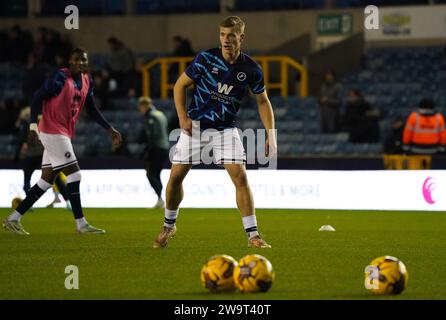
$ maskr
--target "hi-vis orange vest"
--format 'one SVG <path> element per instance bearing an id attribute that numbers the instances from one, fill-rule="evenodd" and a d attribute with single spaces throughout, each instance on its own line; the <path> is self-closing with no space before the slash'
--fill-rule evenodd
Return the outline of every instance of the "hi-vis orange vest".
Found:
<path id="1" fill-rule="evenodd" d="M 446 131 L 444 118 L 440 113 L 421 112 L 417 111 L 410 114 L 406 123 L 403 134 L 403 144 L 413 146 L 413 148 L 420 147 L 431 147 L 433 148 L 446 146 Z"/>

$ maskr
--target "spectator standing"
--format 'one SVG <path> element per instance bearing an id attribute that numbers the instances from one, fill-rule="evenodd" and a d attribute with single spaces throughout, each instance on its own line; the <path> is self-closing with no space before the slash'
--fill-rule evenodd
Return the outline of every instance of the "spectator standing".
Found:
<path id="1" fill-rule="evenodd" d="M 28 60 L 22 86 L 22 90 L 24 99 L 26 104 L 31 103 L 32 98 L 34 94 L 40 87 L 43 82 L 49 74 L 51 70 L 50 66 L 44 63 L 39 62 L 35 53 L 30 53 L 28 56 Z"/>
<path id="2" fill-rule="evenodd" d="M 19 25 L 14 25 L 10 30 L 8 34 L 8 39 L 6 48 L 7 56 L 7 60 L 16 63 L 24 64 L 27 61 L 28 55 L 32 50 L 33 46 L 33 41 L 30 32 L 22 30 Z"/>
<path id="3" fill-rule="evenodd" d="M 110 74 L 111 78 L 114 78 L 117 82 L 118 91 L 120 92 L 125 90 L 124 85 L 130 72 L 134 66 L 134 57 L 132 51 L 124 45 L 124 43 L 114 37 L 110 37 L 108 40 L 111 52 L 109 63 Z"/>
<path id="4" fill-rule="evenodd" d="M 387 133 L 384 138 L 384 145 L 383 149 L 385 154 L 401 154 L 403 151 L 402 139 L 405 122 L 403 118 L 398 116 L 391 122 L 390 127 Z"/>
<path id="5" fill-rule="evenodd" d="M 126 80 L 125 86 L 124 86 L 127 92 L 128 99 L 129 98 L 136 98 L 141 96 L 142 94 L 142 70 L 144 66 L 145 62 L 143 58 L 139 58 L 137 59 L 136 59 L 134 68 L 130 71 Z"/>
<path id="6" fill-rule="evenodd" d="M 403 151 L 413 154 L 433 154 L 445 151 L 446 145 L 446 135 L 445 120 L 442 114 L 436 111 L 433 100 L 424 98 L 420 101 L 418 109 L 410 114 L 406 122 L 403 134 Z"/>
<path id="7" fill-rule="evenodd" d="M 339 113 L 340 108 L 341 104 L 341 99 L 342 85 L 336 81 L 335 73 L 332 71 L 327 71 L 324 77 L 324 81 L 320 89 L 319 103 L 320 107 L 320 129 L 322 133 L 333 133 L 338 131 Z"/>
<path id="8" fill-rule="evenodd" d="M 172 38 L 173 44 L 174 50 L 173 48 L 172 55 L 174 57 L 194 57 L 195 53 L 191 46 L 190 41 L 186 38 L 184 38 L 178 35 L 177 35 Z M 170 65 L 169 69 L 168 74 L 170 81 L 176 81 L 179 75 L 179 68 L 178 64 L 175 63 Z"/>
<path id="9" fill-rule="evenodd" d="M 371 106 L 364 98 L 362 94 L 359 90 L 354 89 L 349 91 L 347 95 L 346 102 L 345 111 L 343 115 L 341 123 L 343 129 L 349 133 L 350 142 L 357 143 L 366 143 L 379 141 L 380 134 L 379 133 L 379 111 Z"/>

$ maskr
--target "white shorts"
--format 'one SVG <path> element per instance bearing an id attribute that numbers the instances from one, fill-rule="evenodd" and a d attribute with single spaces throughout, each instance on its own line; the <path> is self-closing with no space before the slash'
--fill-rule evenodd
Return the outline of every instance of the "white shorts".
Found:
<path id="1" fill-rule="evenodd" d="M 57 170 L 73 164 L 78 163 L 69 137 L 59 134 L 48 134 L 40 132 L 39 137 L 41 142 L 44 147 L 44 150 L 42 158 L 42 168 L 46 168 L 50 167 L 54 170 Z"/>
<path id="2" fill-rule="evenodd" d="M 219 165 L 230 163 L 235 164 L 244 164 L 246 161 L 246 156 L 240 136 L 236 128 L 229 128 L 221 131 L 213 130 L 205 130 L 201 132 L 197 130 L 193 130 L 192 137 L 182 132 L 176 145 L 175 145 L 173 154 L 171 157 L 172 164 L 209 164 L 213 163 Z M 193 128 L 198 126 L 193 120 Z"/>

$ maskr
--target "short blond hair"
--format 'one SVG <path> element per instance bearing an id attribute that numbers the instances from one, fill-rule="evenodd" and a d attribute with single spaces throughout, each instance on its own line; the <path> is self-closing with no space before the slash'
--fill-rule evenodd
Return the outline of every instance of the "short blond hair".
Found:
<path id="1" fill-rule="evenodd" d="M 244 33 L 245 24 L 243 20 L 240 17 L 236 16 L 228 16 L 222 21 L 221 21 L 219 26 L 221 27 L 228 28 L 234 28 L 235 31 L 240 34 Z"/>
<path id="2" fill-rule="evenodd" d="M 152 104 L 152 100 L 151 98 L 146 96 L 143 96 L 138 99 L 138 105 L 145 104 L 143 105 L 151 106 Z"/>

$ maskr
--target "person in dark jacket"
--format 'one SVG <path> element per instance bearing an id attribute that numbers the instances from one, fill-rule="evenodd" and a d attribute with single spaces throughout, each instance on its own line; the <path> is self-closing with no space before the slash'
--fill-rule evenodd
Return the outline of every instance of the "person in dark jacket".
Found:
<path id="1" fill-rule="evenodd" d="M 320 129 L 322 133 L 333 133 L 338 131 L 338 126 L 340 109 L 342 101 L 341 98 L 342 89 L 342 85 L 336 81 L 335 73 L 332 71 L 326 71 L 324 81 L 320 89 L 319 103 L 320 109 Z"/>
<path id="2" fill-rule="evenodd" d="M 398 116 L 393 119 L 387 132 L 384 138 L 384 143 L 383 150 L 385 154 L 402 154 L 403 152 L 402 138 L 405 122 L 401 116 Z"/>
<path id="3" fill-rule="evenodd" d="M 194 57 L 195 53 L 191 46 L 190 41 L 186 38 L 184 38 L 178 35 L 177 35 L 172 38 L 174 47 L 172 54 L 173 57 Z M 170 81 L 176 81 L 179 75 L 179 67 L 177 63 L 174 63 L 170 65 L 169 69 L 168 74 Z"/>
<path id="4" fill-rule="evenodd" d="M 150 97 L 140 97 L 138 103 L 138 110 L 144 118 L 145 127 L 139 138 L 139 142 L 144 142 L 146 145 L 144 152 L 144 157 L 146 174 L 150 184 L 158 196 L 158 200 L 154 208 L 164 208 L 164 202 L 162 199 L 161 195 L 163 187 L 160 176 L 164 163 L 168 160 L 169 152 L 168 129 L 168 122 L 164 113 L 156 109 Z"/>
<path id="5" fill-rule="evenodd" d="M 366 101 L 359 90 L 353 89 L 348 92 L 346 101 L 345 111 L 343 115 L 342 124 L 343 129 L 349 133 L 350 142 L 357 143 L 369 143 L 378 142 L 380 137 L 379 128 L 379 111 L 371 106 L 371 104 Z"/>

